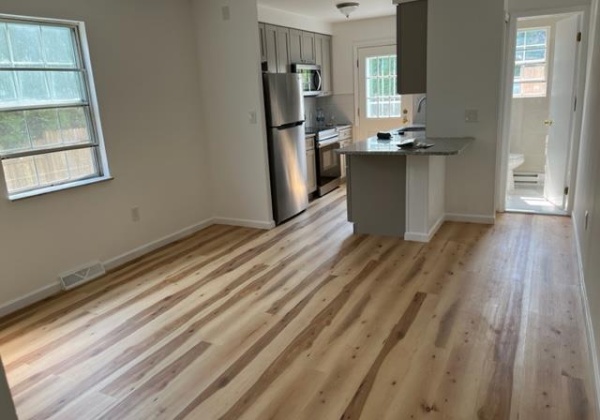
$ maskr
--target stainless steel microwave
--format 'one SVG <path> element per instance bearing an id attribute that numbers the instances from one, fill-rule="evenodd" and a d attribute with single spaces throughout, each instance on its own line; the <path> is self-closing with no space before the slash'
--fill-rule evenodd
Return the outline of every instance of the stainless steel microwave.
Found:
<path id="1" fill-rule="evenodd" d="M 292 64 L 292 72 L 300 74 L 302 83 L 303 92 L 304 96 L 318 96 L 322 94 L 322 83 L 321 66 L 317 65 L 297 64 Z"/>

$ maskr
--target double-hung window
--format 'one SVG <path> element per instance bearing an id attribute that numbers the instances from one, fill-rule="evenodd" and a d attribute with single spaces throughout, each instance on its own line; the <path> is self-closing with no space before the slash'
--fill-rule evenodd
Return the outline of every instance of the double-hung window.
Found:
<path id="1" fill-rule="evenodd" d="M 109 177 L 89 63 L 82 24 L 77 22 L 50 21 L 5 17 L 0 17 L 0 156 L 5 183 L 9 198 L 15 199 L 103 180 Z"/>
<path id="2" fill-rule="evenodd" d="M 513 97 L 544 97 L 547 95 L 548 57 L 549 28 L 535 28 L 531 29 L 522 29 L 517 31 L 516 53 L 515 60 L 515 69 L 513 89 Z"/>

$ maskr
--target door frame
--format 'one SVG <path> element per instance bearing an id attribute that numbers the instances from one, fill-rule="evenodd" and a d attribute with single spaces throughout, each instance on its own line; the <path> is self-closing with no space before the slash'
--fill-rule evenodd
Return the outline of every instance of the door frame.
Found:
<path id="1" fill-rule="evenodd" d="M 501 212 L 506 212 L 506 202 L 508 163 L 510 150 L 510 127 L 512 112 L 512 94 L 515 65 L 514 61 L 517 26 L 517 19 L 522 18 L 562 14 L 579 14 L 581 27 L 582 39 L 576 62 L 574 90 L 577 101 L 577 108 L 572 117 L 569 152 L 566 169 L 569 186 L 569 192 L 566 203 L 565 214 L 570 215 L 572 211 L 574 194 L 576 193 L 576 179 L 583 110 L 583 101 L 586 77 L 589 27 L 589 6 L 576 6 L 572 7 L 536 9 L 511 13 L 506 13 L 509 18 L 508 27 L 505 35 L 504 62 L 502 66 L 501 95 L 501 101 L 499 109 L 500 118 L 499 131 L 499 139 L 497 151 L 496 190 L 496 211 Z"/>
<path id="2" fill-rule="evenodd" d="M 352 65 L 353 69 L 354 109 L 354 125 L 353 129 L 356 134 L 360 131 L 360 120 L 359 116 L 360 100 L 359 83 L 360 85 L 359 76 L 359 49 L 364 48 L 376 47 L 397 46 L 397 42 L 395 38 L 384 38 L 382 39 L 358 42 L 353 43 L 353 58 Z M 356 139 L 354 140 L 365 140 L 361 138 Z"/>

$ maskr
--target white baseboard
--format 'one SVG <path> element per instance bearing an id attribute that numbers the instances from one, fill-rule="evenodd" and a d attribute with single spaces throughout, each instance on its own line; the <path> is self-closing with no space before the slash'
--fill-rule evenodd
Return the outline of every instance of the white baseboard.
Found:
<path id="1" fill-rule="evenodd" d="M 409 241 L 421 242 L 426 243 L 430 241 L 440 228 L 446 220 L 445 215 L 442 215 L 436 222 L 432 227 L 427 234 L 422 233 L 406 232 L 404 236 L 404 240 Z"/>
<path id="2" fill-rule="evenodd" d="M 104 265 L 107 270 L 113 269 L 168 244 L 190 235 L 211 225 L 215 224 L 214 219 L 208 219 L 201 222 L 183 229 L 159 239 L 143 245 L 125 253 L 105 261 Z M 39 301 L 63 291 L 57 278 L 54 284 L 47 285 L 42 288 L 0 306 L 0 317 L 7 315 L 25 307 L 29 306 Z"/>
<path id="3" fill-rule="evenodd" d="M 600 412 L 600 369 L 597 350 L 596 343 L 588 297 L 585 282 L 585 274 L 583 266 L 583 261 L 577 225 L 577 221 L 575 217 L 571 217 L 574 232 L 578 266 L 584 314 L 585 326 L 587 338 L 589 358 L 592 366 L 593 382 L 593 393 L 595 396 L 594 402 L 596 406 L 596 412 Z"/>
<path id="4" fill-rule="evenodd" d="M 24 296 L 13 300 L 0 306 L 0 317 L 10 314 L 56 294 L 60 293 L 63 290 L 57 280 L 56 283 L 49 285 L 27 294 Z"/>
<path id="5" fill-rule="evenodd" d="M 123 265 L 131 261 L 155 250 L 192 234 L 209 226 L 215 224 L 214 219 L 206 219 L 206 220 L 178 231 L 172 234 L 167 235 L 157 240 L 148 243 L 115 257 L 109 259 L 104 262 L 104 265 L 107 271 Z"/>
<path id="6" fill-rule="evenodd" d="M 275 221 L 259 221 L 242 219 L 228 218 L 220 218 L 218 217 L 213 219 L 213 224 L 220 224 L 227 225 L 244 227 L 260 229 L 267 230 L 271 229 L 275 227 Z"/>
<path id="7" fill-rule="evenodd" d="M 457 222 L 471 223 L 482 224 L 495 224 L 495 215 L 481 215 L 461 214 L 457 214 L 447 213 L 445 219 L 446 221 Z"/>

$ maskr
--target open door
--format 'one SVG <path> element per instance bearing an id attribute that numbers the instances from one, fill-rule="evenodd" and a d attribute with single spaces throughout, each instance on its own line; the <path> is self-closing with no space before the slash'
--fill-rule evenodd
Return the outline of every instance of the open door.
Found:
<path id="1" fill-rule="evenodd" d="M 551 77 L 549 118 L 545 122 L 548 128 L 546 152 L 544 197 L 558 208 L 565 209 L 568 183 L 568 166 L 574 110 L 575 92 L 575 76 L 578 44 L 577 35 L 579 31 L 579 16 L 571 16 L 557 22 L 555 32 L 555 42 L 552 79 Z"/>

